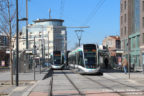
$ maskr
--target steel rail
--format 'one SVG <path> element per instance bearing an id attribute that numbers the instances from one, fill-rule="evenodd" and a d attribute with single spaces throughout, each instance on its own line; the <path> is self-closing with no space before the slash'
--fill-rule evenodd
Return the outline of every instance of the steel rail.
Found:
<path id="1" fill-rule="evenodd" d="M 68 80 L 74 87 L 78 92 L 80 94 L 78 95 L 85 96 L 85 94 L 79 90 L 79 89 L 74 83 L 68 76 L 65 72 L 64 73 L 62 69 L 62 73 L 63 72 L 65 76 Z"/>
<path id="2" fill-rule="evenodd" d="M 112 88 L 105 85 L 97 81 L 90 78 L 86 76 L 84 76 L 85 78 L 97 84 L 99 84 L 99 85 L 111 90 L 112 91 L 114 90 Z M 121 96 L 125 96 L 123 95 L 119 92 L 115 91 L 117 92 L 109 92 L 112 93 L 116 93 Z"/>

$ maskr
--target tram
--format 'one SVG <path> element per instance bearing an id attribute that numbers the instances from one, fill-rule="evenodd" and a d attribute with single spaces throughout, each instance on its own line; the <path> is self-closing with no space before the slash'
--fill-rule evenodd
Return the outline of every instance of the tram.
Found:
<path id="1" fill-rule="evenodd" d="M 64 66 L 64 54 L 60 51 L 53 51 L 53 53 L 51 55 L 51 62 L 52 64 L 51 65 L 52 69 L 62 69 Z"/>
<path id="2" fill-rule="evenodd" d="M 71 69 L 75 69 L 76 72 L 82 74 L 98 74 L 96 73 L 100 72 L 100 65 L 99 61 L 100 57 L 99 56 L 98 45 L 94 44 L 85 44 L 81 46 L 72 51 L 68 54 L 68 62 L 69 66 Z"/>

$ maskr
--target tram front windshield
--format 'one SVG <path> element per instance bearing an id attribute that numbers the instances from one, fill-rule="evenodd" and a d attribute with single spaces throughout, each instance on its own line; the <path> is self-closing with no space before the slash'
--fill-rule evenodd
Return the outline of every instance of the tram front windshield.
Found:
<path id="1" fill-rule="evenodd" d="M 93 46 L 89 47 L 91 46 L 84 48 L 84 59 L 86 68 L 96 68 L 96 50 L 95 46 Z"/>
<path id="2" fill-rule="evenodd" d="M 61 57 L 59 56 L 54 56 L 54 64 L 60 64 L 61 62 Z"/>

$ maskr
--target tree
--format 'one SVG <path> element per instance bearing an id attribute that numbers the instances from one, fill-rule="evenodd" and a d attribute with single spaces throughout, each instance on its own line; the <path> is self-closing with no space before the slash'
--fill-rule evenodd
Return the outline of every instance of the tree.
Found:
<path id="1" fill-rule="evenodd" d="M 16 27 L 15 29 L 16 22 L 16 18 L 15 20 L 16 15 L 15 6 L 13 0 L 0 0 L 0 33 L 4 34 L 8 37 L 9 43 L 10 56 L 9 61 L 11 76 L 11 83 L 13 86 L 13 76 L 12 61 L 12 36 L 14 35 Z"/>

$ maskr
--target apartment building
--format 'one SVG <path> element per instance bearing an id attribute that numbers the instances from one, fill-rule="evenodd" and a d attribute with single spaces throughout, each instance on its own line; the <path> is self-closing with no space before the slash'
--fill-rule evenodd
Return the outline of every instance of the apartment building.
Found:
<path id="1" fill-rule="evenodd" d="M 141 45 L 142 47 L 142 41 L 141 43 L 142 37 L 142 33 L 143 29 L 142 27 L 143 23 L 142 25 L 143 20 L 142 15 L 143 13 L 142 9 L 144 5 L 144 0 L 121 0 L 121 4 L 120 17 L 120 34 L 121 42 L 121 46 L 124 52 L 123 56 L 127 58 L 128 60 L 128 53 L 130 58 L 129 58 L 131 66 L 134 66 L 135 70 L 141 70 L 143 69 L 142 64 L 142 53 L 140 47 Z"/>

